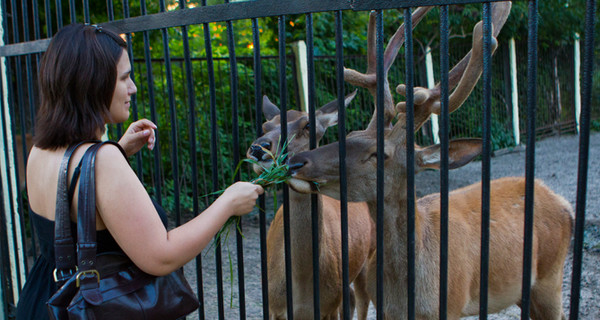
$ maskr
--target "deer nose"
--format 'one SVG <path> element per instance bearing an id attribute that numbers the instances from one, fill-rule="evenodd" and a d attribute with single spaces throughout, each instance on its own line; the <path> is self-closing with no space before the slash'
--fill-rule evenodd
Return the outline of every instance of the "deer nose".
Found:
<path id="1" fill-rule="evenodd" d="M 262 142 L 264 143 L 257 144 L 253 144 L 250 148 L 250 150 L 249 155 L 253 157 L 257 160 L 262 160 L 265 154 L 266 154 L 265 150 L 269 150 L 271 145 L 271 144 L 267 142 Z"/>
<path id="2" fill-rule="evenodd" d="M 292 174 L 304 167 L 304 166 L 308 164 L 309 160 L 299 155 L 297 155 L 292 157 L 289 161 L 288 168 L 289 166 L 289 173 Z"/>

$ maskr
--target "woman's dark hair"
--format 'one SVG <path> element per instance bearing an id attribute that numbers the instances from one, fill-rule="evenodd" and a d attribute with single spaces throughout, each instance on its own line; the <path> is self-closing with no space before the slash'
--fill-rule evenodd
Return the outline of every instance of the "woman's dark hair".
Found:
<path id="1" fill-rule="evenodd" d="M 118 34 L 103 27 L 92 25 L 73 24 L 63 28 L 56 33 L 43 56 L 39 72 L 39 83 L 41 104 L 37 114 L 34 142 L 37 147 L 44 149 L 54 149 L 89 139 L 97 139 L 99 133 L 103 132 L 105 122 L 110 119 L 109 110 L 116 83 L 118 62 L 127 46 L 125 42 Z"/>

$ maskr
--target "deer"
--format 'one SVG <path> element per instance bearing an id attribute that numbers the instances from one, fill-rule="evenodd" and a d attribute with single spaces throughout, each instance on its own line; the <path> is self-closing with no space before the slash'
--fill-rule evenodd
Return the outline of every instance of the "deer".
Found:
<path id="1" fill-rule="evenodd" d="M 348 201 L 366 201 L 373 219 L 378 223 L 383 223 L 383 313 L 384 319 L 404 319 L 407 314 L 407 203 L 410 197 L 416 200 L 414 214 L 415 240 L 415 311 L 417 319 L 435 319 L 439 318 L 440 232 L 440 193 L 435 193 L 416 199 L 416 193 L 407 195 L 407 181 L 406 138 L 411 132 L 407 132 L 405 101 L 394 105 L 387 78 L 387 72 L 403 40 L 403 25 L 389 41 L 384 53 L 384 78 L 379 80 L 376 76 L 375 37 L 373 29 L 376 17 L 372 12 L 368 29 L 368 65 L 366 74 L 347 68 L 344 73 L 344 80 L 354 85 L 368 89 L 376 100 L 375 90 L 378 81 L 384 83 L 384 168 L 383 221 L 377 221 L 377 164 L 376 109 L 366 130 L 349 132 L 346 139 L 347 193 Z M 534 319 L 564 319 L 561 292 L 564 264 L 571 238 L 574 218 L 571 205 L 562 197 L 551 190 L 540 180 L 534 180 L 534 214 L 531 281 L 530 315 Z M 520 305 L 522 285 L 525 177 L 505 177 L 490 181 L 490 226 L 489 245 L 488 312 L 495 313 L 514 304 Z M 448 200 L 448 264 L 447 319 L 479 314 L 480 293 L 481 182 L 449 192 Z M 292 156 L 289 161 L 291 179 L 288 184 L 297 192 L 312 193 L 316 192 L 340 199 L 338 141 Z M 448 99 L 449 112 L 457 110 L 472 91 L 482 72 L 482 26 L 480 21 L 473 30 L 473 48 L 448 74 L 450 95 Z M 432 89 L 414 87 L 414 125 L 415 133 L 433 113 L 440 114 L 440 84 Z M 449 168 L 454 169 L 466 164 L 481 152 L 482 146 L 480 139 L 457 139 L 449 142 Z M 441 156 L 439 145 L 424 147 L 415 146 L 414 155 L 415 170 L 439 169 Z M 511 2 L 494 2 L 492 6 L 492 50 L 497 46 L 496 38 L 510 11 Z M 368 291 L 372 302 L 377 304 L 376 285 L 376 255 L 371 255 L 368 269 Z M 417 8 L 412 15 L 413 26 L 423 17 L 429 8 Z M 400 94 L 406 94 L 406 86 L 400 84 L 395 90 Z"/>
<path id="2" fill-rule="evenodd" d="M 338 319 L 338 315 L 342 316 L 342 275 L 340 202 L 327 196 L 317 195 L 319 258 L 320 292 L 321 319 Z M 293 309 L 294 319 L 314 319 L 312 246 L 310 241 L 312 232 L 311 225 L 311 196 L 290 190 L 289 206 L 292 272 Z M 366 320 L 368 308 L 370 302 L 366 287 L 366 283 L 368 255 L 374 251 L 374 226 L 365 203 L 348 203 L 348 220 L 349 278 L 354 287 L 351 291 L 351 313 L 356 308 L 359 319 Z M 270 319 L 285 319 L 287 307 L 283 222 L 283 207 L 279 207 L 267 233 L 267 256 Z M 317 142 L 321 139 L 327 128 L 336 124 L 338 119 L 338 100 L 333 100 L 317 110 L 315 115 L 316 123 L 310 123 L 307 111 L 287 110 L 287 124 L 288 136 L 287 151 L 289 155 L 309 150 L 309 126 L 315 126 Z M 253 142 L 247 153 L 247 158 L 256 160 L 253 169 L 259 174 L 267 167 L 271 165 L 273 160 L 270 154 L 276 154 L 280 144 L 282 126 L 279 108 L 264 95 L 262 107 L 266 120 L 263 125 L 264 134 Z M 355 91 L 344 98 L 344 107 L 347 107 L 357 93 Z"/>

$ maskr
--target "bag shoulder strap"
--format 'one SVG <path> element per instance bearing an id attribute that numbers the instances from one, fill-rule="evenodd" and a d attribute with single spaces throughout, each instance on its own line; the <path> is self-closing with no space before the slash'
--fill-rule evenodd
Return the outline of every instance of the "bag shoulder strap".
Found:
<path id="1" fill-rule="evenodd" d="M 75 254 L 75 249 L 73 239 L 71 234 L 70 219 L 70 207 L 68 199 L 67 183 L 68 171 L 72 155 L 77 148 L 83 144 L 91 141 L 82 141 L 82 142 L 69 146 L 64 154 L 59 171 L 57 187 L 57 195 L 55 211 L 55 233 L 54 237 L 55 263 L 54 278 L 56 282 L 64 282 L 72 275 L 76 265 Z"/>
<path id="2" fill-rule="evenodd" d="M 77 214 L 78 260 L 78 267 L 80 271 L 90 270 L 96 268 L 96 253 L 97 249 L 96 236 L 96 210 L 95 161 L 97 152 L 104 144 L 111 144 L 115 145 L 124 153 L 121 147 L 117 143 L 110 141 L 106 141 L 94 145 L 89 148 L 83 156 L 80 177 Z"/>

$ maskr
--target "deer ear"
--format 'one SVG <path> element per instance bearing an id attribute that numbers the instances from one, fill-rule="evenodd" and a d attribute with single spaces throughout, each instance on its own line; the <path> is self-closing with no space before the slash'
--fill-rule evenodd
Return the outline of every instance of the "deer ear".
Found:
<path id="1" fill-rule="evenodd" d="M 271 120 L 272 119 L 276 116 L 280 114 L 280 110 L 276 105 L 272 103 L 266 95 L 264 95 L 263 98 L 262 109 L 265 116 L 267 120 Z"/>
<path id="2" fill-rule="evenodd" d="M 336 99 L 323 106 L 318 110 L 317 110 L 315 115 L 318 121 L 320 121 L 322 125 L 326 128 L 337 124 L 338 120 L 338 100 Z M 356 90 L 346 96 L 344 100 L 344 107 L 347 107 L 350 103 L 355 97 L 358 91 Z"/>
<path id="3" fill-rule="evenodd" d="M 482 148 L 482 143 L 481 139 L 457 139 L 450 141 L 449 149 L 449 169 L 455 169 L 465 165 L 481 154 Z M 423 169 L 439 169 L 440 167 L 441 156 L 440 152 L 441 148 L 439 144 L 416 150 L 415 149 L 417 166 Z"/>

